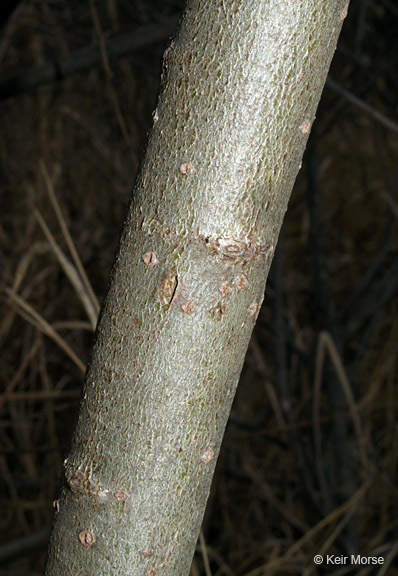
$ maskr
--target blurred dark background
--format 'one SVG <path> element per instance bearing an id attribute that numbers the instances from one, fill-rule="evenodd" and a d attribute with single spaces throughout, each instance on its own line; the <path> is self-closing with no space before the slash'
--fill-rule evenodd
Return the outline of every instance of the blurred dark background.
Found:
<path id="1" fill-rule="evenodd" d="M 191 576 L 236 576 L 342 574 L 398 574 L 397 402 L 398 282 L 397 237 L 398 199 L 397 125 L 398 7 L 394 0 L 352 0 L 289 208 L 267 286 L 266 297 L 249 349 L 217 469 Z M 97 311 L 106 289 L 123 217 L 151 124 L 157 96 L 163 52 L 184 4 L 179 0 L 26 0 L 0 3 L 0 260 L 1 282 L 0 317 L 0 576 L 38 576 L 43 570 L 53 508 L 78 407 L 84 367 L 89 355 Z M 315 567 L 314 554 L 346 554 L 384 555 L 385 566 Z M 94 292 L 90 296 L 86 274 Z"/>

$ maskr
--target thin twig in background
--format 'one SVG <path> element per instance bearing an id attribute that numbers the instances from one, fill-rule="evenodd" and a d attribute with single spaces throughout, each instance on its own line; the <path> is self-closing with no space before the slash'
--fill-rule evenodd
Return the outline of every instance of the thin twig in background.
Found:
<path id="1" fill-rule="evenodd" d="M 377 576 L 385 576 L 386 573 L 387 575 L 387 570 L 389 569 L 392 562 L 397 555 L 398 553 L 398 540 L 397 540 L 394 545 L 395 546 L 392 546 L 390 551 L 387 556 L 384 563 L 380 569 L 377 574 Z"/>
<path id="2" fill-rule="evenodd" d="M 73 109 L 69 106 L 63 106 L 61 111 L 68 119 L 72 119 L 75 123 L 83 128 L 86 134 L 90 134 L 90 141 L 106 163 L 111 163 L 113 153 L 115 151 L 105 144 L 104 140 L 101 136 L 100 130 L 94 126 L 81 114 L 77 110 Z M 126 186 L 131 184 L 126 178 L 126 172 L 120 164 L 116 164 L 115 168 L 117 171 L 119 176 L 125 180 L 126 180 Z"/>
<path id="3" fill-rule="evenodd" d="M 90 297 L 96 313 L 98 317 L 100 309 L 100 305 L 82 264 L 67 226 L 55 194 L 47 169 L 43 160 L 41 160 L 40 165 L 43 176 L 52 205 L 59 223 L 70 253 L 86 289 Z"/>
<path id="4" fill-rule="evenodd" d="M 324 364 L 325 352 L 327 351 L 339 381 L 343 390 L 344 394 L 351 416 L 357 436 L 359 451 L 364 472 L 365 474 L 369 465 L 365 447 L 365 438 L 362 427 L 356 403 L 353 396 L 350 384 L 335 345 L 329 333 L 325 332 L 321 332 L 319 336 L 316 357 L 316 367 L 314 387 L 315 396 L 320 396 L 320 390 L 322 379 L 322 373 Z M 316 438 L 320 436 L 319 415 L 314 413 L 314 434 Z M 321 448 L 318 445 L 318 450 Z"/>
<path id="5" fill-rule="evenodd" d="M 260 493 L 266 500 L 272 508 L 274 508 L 293 526 L 306 534 L 309 528 L 306 522 L 299 518 L 286 507 L 275 495 L 270 487 L 265 480 L 248 460 L 244 461 L 243 466 L 245 471 L 253 482 L 258 486 Z"/>
<path id="6" fill-rule="evenodd" d="M 40 342 L 37 340 L 23 360 L 20 366 L 6 387 L 4 394 L 0 395 L 0 411 L 4 403 L 11 395 L 15 387 L 39 349 Z"/>
<path id="7" fill-rule="evenodd" d="M 382 113 L 356 96 L 351 92 L 345 88 L 340 85 L 329 76 L 326 81 L 326 86 L 335 92 L 341 95 L 348 101 L 352 103 L 385 127 L 386 128 L 395 132 L 398 133 L 398 124 L 393 121 L 387 117 Z"/>
<path id="8" fill-rule="evenodd" d="M 212 575 L 210 567 L 206 544 L 203 532 L 203 530 L 200 530 L 199 538 L 200 546 L 202 554 L 205 570 L 205 572 L 206 576 L 212 576 Z"/>
<path id="9" fill-rule="evenodd" d="M 371 485 L 372 481 L 369 479 L 364 485 L 360 487 L 350 499 L 334 510 L 309 530 L 289 548 L 284 555 L 273 560 L 246 573 L 244 576 L 262 576 L 266 574 L 272 574 L 275 569 L 282 567 L 298 553 L 302 547 L 321 532 L 325 528 L 334 522 L 353 507 L 355 508 L 365 495 Z"/>
<path id="10" fill-rule="evenodd" d="M 291 448 L 296 456 L 299 469 L 307 489 L 308 493 L 319 508 L 319 498 L 314 485 L 313 476 L 311 473 L 312 466 L 310 466 L 306 458 L 304 450 L 303 441 L 294 425 L 294 419 L 292 413 L 292 401 L 288 378 L 288 363 L 286 349 L 286 341 L 287 343 L 284 300 L 284 263 L 283 259 L 284 253 L 284 227 L 282 226 L 272 268 L 273 279 L 275 284 L 273 313 L 275 345 L 276 373 L 277 388 L 279 392 L 281 409 L 285 420 L 284 425 L 288 435 Z"/>
<path id="11" fill-rule="evenodd" d="M 0 565 L 6 564 L 11 560 L 15 558 L 20 558 L 33 552 L 47 543 L 50 534 L 49 530 L 45 529 L 27 534 L 27 535 L 0 546 Z"/>
<path id="12" fill-rule="evenodd" d="M 345 324 L 349 314 L 349 323 L 350 329 L 345 331 L 344 337 L 347 341 L 352 335 L 353 330 L 350 325 L 360 325 L 364 315 L 363 311 L 372 308 L 371 304 L 368 300 L 362 305 L 363 299 L 367 300 L 370 291 L 377 294 L 375 300 L 380 300 L 379 295 L 379 289 L 374 289 L 374 283 L 387 260 L 389 254 L 393 251 L 394 243 L 394 238 L 397 227 L 394 208 L 396 204 L 394 200 L 394 195 L 398 185 L 398 166 L 395 166 L 385 191 L 379 194 L 391 209 L 391 211 L 387 211 L 384 224 L 384 232 L 378 249 L 375 256 L 358 283 L 339 315 L 339 322 Z"/>
<path id="13" fill-rule="evenodd" d="M 88 293 L 86 286 L 84 286 L 77 270 L 69 261 L 61 249 L 56 242 L 52 234 L 47 226 L 38 209 L 34 209 L 34 214 L 53 251 L 57 259 L 74 289 L 78 297 L 81 301 L 88 317 L 89 318 L 92 330 L 94 331 L 97 323 L 98 313 L 93 302 Z"/>
<path id="14" fill-rule="evenodd" d="M 320 164 L 319 139 L 316 123 L 313 127 L 308 143 L 307 152 L 307 176 L 308 180 L 307 193 L 307 203 L 309 214 L 309 226 L 308 239 L 310 246 L 310 267 L 313 286 L 313 297 L 315 305 L 315 318 L 319 330 L 330 332 L 339 344 L 341 328 L 336 322 L 334 311 L 335 307 L 328 267 L 329 263 L 327 245 L 325 239 L 327 231 L 324 225 L 323 220 L 325 197 L 324 189 L 321 185 L 319 168 Z M 334 482 L 326 472 L 326 462 L 330 463 L 330 459 L 325 459 L 322 445 L 319 422 L 320 394 L 320 386 L 314 388 L 314 437 L 316 452 L 316 465 L 320 484 L 324 514 L 334 508 L 341 499 L 341 493 L 346 497 L 354 492 L 356 484 L 355 475 L 349 452 L 349 438 L 346 418 L 344 412 L 344 397 L 341 386 L 337 386 L 335 372 L 325 369 L 324 382 L 328 394 L 332 416 L 333 434 L 333 450 L 337 462 Z M 351 519 L 345 530 L 344 536 L 341 540 L 347 552 L 352 553 L 358 550 L 359 538 L 355 518 Z M 317 363 L 316 371 L 320 368 Z"/>
<path id="15" fill-rule="evenodd" d="M 2 78 L 0 82 L 0 101 L 20 95 L 42 85 L 50 84 L 100 65 L 102 60 L 101 52 L 97 46 L 89 46 L 75 53 L 69 54 L 63 58 L 35 67 L 18 71 Z M 105 41 L 107 56 L 111 59 L 123 56 L 147 47 L 158 42 L 163 42 L 169 38 L 175 30 L 179 18 L 174 17 L 158 24 L 142 27 L 131 32 Z"/>
<path id="16" fill-rule="evenodd" d="M 373 482 L 373 478 L 370 478 L 356 491 L 350 499 L 334 510 L 319 522 L 312 528 L 300 539 L 292 545 L 284 557 L 289 558 L 295 554 L 305 543 L 316 535 L 324 528 L 342 516 L 347 511 L 358 505 L 359 501 L 363 498 Z"/>
<path id="17" fill-rule="evenodd" d="M 286 329 L 284 317 L 284 311 L 283 274 L 283 266 L 284 228 L 282 226 L 274 259 L 273 268 L 275 281 L 274 302 L 274 322 L 275 344 L 276 366 L 276 380 L 280 398 L 280 402 L 284 414 L 290 416 L 286 419 L 290 422 L 291 406 L 291 401 L 290 392 L 288 388 L 287 357 L 286 350 Z"/>
<path id="18" fill-rule="evenodd" d="M 18 313 L 25 312 L 25 317 L 44 334 L 51 338 L 65 353 L 80 370 L 84 375 L 86 366 L 78 357 L 66 342 L 40 314 L 22 298 L 16 294 L 9 288 L 5 288 L 4 291 L 17 305 L 17 309 Z"/>
<path id="19" fill-rule="evenodd" d="M 331 319 L 332 300 L 329 288 L 330 282 L 327 265 L 327 257 L 325 247 L 325 232 L 322 220 L 324 197 L 324 192 L 320 185 L 319 173 L 318 133 L 316 123 L 313 127 L 308 143 L 307 152 L 307 174 L 308 182 L 306 198 L 309 216 L 308 239 L 310 247 L 310 270 L 312 285 L 315 318 L 318 326 L 330 329 Z M 315 456 L 315 466 L 318 478 L 323 512 L 327 513 L 336 506 L 335 494 L 331 487 L 326 480 L 325 462 L 321 438 L 319 421 L 321 400 L 320 387 L 314 387 L 313 408 Z M 346 458 L 347 446 L 347 434 L 344 422 L 340 419 L 341 426 L 337 426 L 337 422 L 332 408 L 332 415 L 335 435 L 339 434 L 343 440 L 342 445 L 337 448 L 340 454 L 339 465 L 340 471 Z M 335 399 L 339 391 L 333 390 L 332 394 Z M 326 387 L 332 388 L 333 384 L 328 381 Z M 338 398 L 333 403 L 337 404 Z"/>
<path id="20" fill-rule="evenodd" d="M 2 481 L 7 488 L 9 493 L 9 497 L 12 503 L 14 511 L 13 517 L 14 517 L 25 533 L 29 533 L 30 527 L 25 515 L 23 509 L 21 505 L 17 488 L 12 474 L 11 474 L 7 459 L 0 453 L 0 469 L 1 477 Z"/>
<path id="21" fill-rule="evenodd" d="M 94 24 L 96 34 L 98 38 L 102 60 L 103 67 L 105 72 L 107 85 L 110 97 L 115 113 L 121 132 L 125 140 L 127 146 L 131 148 L 131 138 L 125 120 L 121 111 L 120 104 L 114 87 L 112 81 L 112 76 L 113 76 L 108 57 L 105 41 L 97 11 L 93 0 L 90 0 L 90 8 Z"/>
<path id="22" fill-rule="evenodd" d="M 21 400 L 45 400 L 61 398 L 76 398 L 80 396 L 82 390 L 59 390 L 53 389 L 51 390 L 40 390 L 36 391 L 16 392 L 4 394 L 0 394 L 0 402 L 8 401 L 9 402 L 13 402 Z"/>
<path id="23" fill-rule="evenodd" d="M 373 281 L 371 286 L 364 296 L 358 301 L 356 306 L 349 318 L 346 324 L 345 331 L 345 340 L 348 341 L 357 332 L 361 329 L 362 332 L 361 337 L 353 363 L 354 365 L 361 357 L 371 334 L 381 312 L 385 308 L 388 303 L 396 297 L 398 284 L 398 260 L 393 260 L 387 268 L 381 278 Z"/>
<path id="24" fill-rule="evenodd" d="M 367 21 L 367 16 L 369 8 L 369 0 L 362 0 L 358 7 L 359 9 L 358 22 L 355 36 L 354 49 L 354 58 L 357 60 L 361 60 L 362 44 L 366 33 Z"/>
<path id="25" fill-rule="evenodd" d="M 359 501 L 357 501 L 348 511 L 346 515 L 340 521 L 331 533 L 326 539 L 320 548 L 318 552 L 319 556 L 324 556 L 329 550 L 332 545 L 348 523 L 353 515 L 356 513 L 359 506 Z M 312 564 L 303 572 L 303 576 L 310 576 L 317 568 L 316 564 Z"/>
<path id="26" fill-rule="evenodd" d="M 22 0 L 14 0 L 6 4 L 4 8 L 3 7 L 5 3 L 3 3 L 2 10 L 5 10 L 7 19 L 7 21 L 1 20 L 0 23 L 2 34 L 2 38 L 0 42 L 0 69 L 4 57 L 8 48 L 16 26 L 19 13 L 21 9 Z M 4 12 L 2 12 L 1 16 L 4 17 Z M 11 14 L 6 14 L 9 10 Z"/>
<path id="27" fill-rule="evenodd" d="M 47 252 L 51 249 L 46 242 L 35 242 L 27 251 L 19 262 L 18 261 L 17 269 L 12 282 L 12 290 L 17 293 L 26 275 L 30 265 L 36 256 Z M 0 342 L 2 342 L 6 337 L 12 326 L 15 313 L 14 309 L 10 308 L 6 311 L 0 325 Z"/>
<path id="28" fill-rule="evenodd" d="M 276 393 L 272 384 L 266 376 L 267 372 L 262 352 L 258 343 L 257 339 L 255 335 L 253 335 L 250 342 L 250 349 L 252 350 L 255 361 L 264 378 L 264 387 L 275 415 L 278 424 L 280 429 L 284 429 L 286 425 L 285 419 L 282 413 Z"/>

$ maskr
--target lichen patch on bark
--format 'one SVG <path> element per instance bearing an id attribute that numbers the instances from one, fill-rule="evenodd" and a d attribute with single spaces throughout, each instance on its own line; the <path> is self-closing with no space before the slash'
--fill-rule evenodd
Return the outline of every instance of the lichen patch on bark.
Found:
<path id="1" fill-rule="evenodd" d="M 181 310 L 182 308 L 183 313 L 187 315 L 192 313 L 195 309 L 195 302 L 192 300 L 188 300 L 188 301 L 181 305 Z"/>
<path id="2" fill-rule="evenodd" d="M 343 21 L 346 17 L 348 13 L 349 2 L 347 2 L 347 3 L 343 10 L 341 11 L 340 16 L 340 20 Z"/>
<path id="3" fill-rule="evenodd" d="M 121 490 L 117 490 L 114 495 L 117 501 L 122 502 L 124 502 L 128 499 L 128 495 L 125 491 Z"/>
<path id="4" fill-rule="evenodd" d="M 222 317 L 225 312 L 225 307 L 220 301 L 217 305 L 212 308 L 211 308 L 209 312 L 211 317 L 218 321 L 221 321 Z"/>
<path id="5" fill-rule="evenodd" d="M 304 134 L 308 134 L 311 130 L 312 123 L 311 123 L 310 119 L 306 119 L 300 126 L 300 131 Z"/>
<path id="6" fill-rule="evenodd" d="M 242 274 L 236 278 L 234 282 L 234 284 L 236 287 L 238 291 L 239 291 L 245 288 L 249 285 L 248 279 L 247 279 L 246 275 Z"/>
<path id="7" fill-rule="evenodd" d="M 221 285 L 219 289 L 220 292 L 223 298 L 225 297 L 232 292 L 232 289 L 228 281 L 224 281 Z"/>
<path id="8" fill-rule="evenodd" d="M 143 262 L 148 266 L 154 266 L 158 263 L 158 259 L 156 253 L 152 251 L 147 251 L 142 257 Z"/>
<path id="9" fill-rule="evenodd" d="M 211 448 L 205 452 L 201 457 L 201 461 L 205 464 L 207 464 L 213 459 L 214 455 L 214 450 Z"/>
<path id="10" fill-rule="evenodd" d="M 254 316 L 257 312 L 258 308 L 258 304 L 256 300 L 254 300 L 250 305 L 248 309 L 248 312 L 250 316 Z"/>
<path id="11" fill-rule="evenodd" d="M 195 169 L 193 166 L 190 162 L 185 162 L 180 165 L 179 170 L 181 174 L 188 176 L 192 175 L 195 171 Z"/>
<path id="12" fill-rule="evenodd" d="M 110 490 L 102 489 L 100 491 L 99 489 L 98 495 L 97 493 L 98 498 L 104 502 L 110 499 L 111 495 L 111 491 Z"/>
<path id="13" fill-rule="evenodd" d="M 147 550 L 145 551 L 144 551 L 142 555 L 143 555 L 144 558 L 147 558 L 151 556 L 152 552 L 151 550 Z"/>

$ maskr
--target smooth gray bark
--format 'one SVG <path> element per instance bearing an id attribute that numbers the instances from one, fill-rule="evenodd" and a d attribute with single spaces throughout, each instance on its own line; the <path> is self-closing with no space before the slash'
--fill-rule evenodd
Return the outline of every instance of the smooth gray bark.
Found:
<path id="1" fill-rule="evenodd" d="M 66 482 L 61 495 L 49 552 L 47 576 L 79 575 L 180 576 L 188 574 L 225 426 L 252 331 L 263 297 L 265 282 L 292 187 L 296 176 L 346 10 L 347 0 L 226 0 L 222 1 L 190 0 L 175 40 L 166 52 L 161 93 L 148 146 L 121 239 L 120 248 L 97 331 L 91 363 L 87 373 L 82 406 L 70 456 L 65 463 Z"/>

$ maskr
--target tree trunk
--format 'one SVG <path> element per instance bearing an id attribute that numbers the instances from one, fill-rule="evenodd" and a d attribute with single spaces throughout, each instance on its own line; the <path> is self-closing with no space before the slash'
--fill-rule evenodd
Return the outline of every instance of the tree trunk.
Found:
<path id="1" fill-rule="evenodd" d="M 252 330 L 262 302 L 267 275 L 283 218 L 346 11 L 347 0 L 245 0 L 189 0 L 177 36 L 165 53 L 161 93 L 147 150 L 126 221 L 108 295 L 104 303 L 85 385 L 83 403 L 69 458 L 65 462 L 66 482 L 58 503 L 58 511 L 50 546 L 46 576 L 82 575 L 183 576 L 189 572 L 220 445 Z"/>

